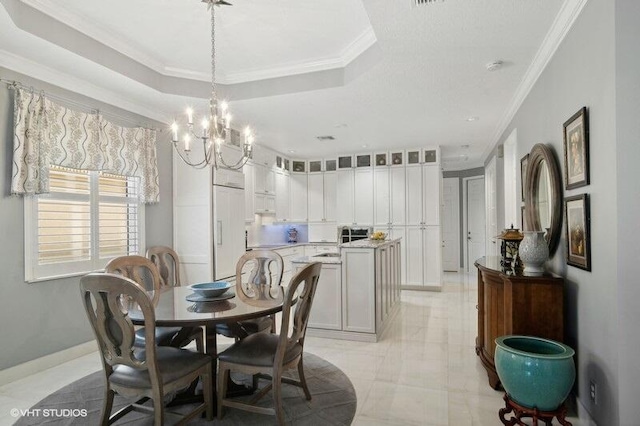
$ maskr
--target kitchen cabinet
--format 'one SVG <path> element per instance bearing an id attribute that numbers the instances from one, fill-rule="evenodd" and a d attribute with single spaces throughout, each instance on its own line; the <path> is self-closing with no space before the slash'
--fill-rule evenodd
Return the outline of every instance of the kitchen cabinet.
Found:
<path id="1" fill-rule="evenodd" d="M 254 189 L 255 193 L 262 193 L 270 195 L 275 195 L 275 170 L 259 164 L 254 164 Z"/>
<path id="2" fill-rule="evenodd" d="M 308 225 L 308 240 L 310 243 L 319 242 L 330 242 L 337 243 L 338 239 L 336 222 L 319 222 L 321 223 L 310 222 Z"/>
<path id="3" fill-rule="evenodd" d="M 433 290 L 441 290 L 441 235 L 439 226 L 422 226 L 406 226 L 406 277 L 404 282 L 407 287 L 423 288 Z"/>
<path id="4" fill-rule="evenodd" d="M 354 222 L 354 171 L 350 169 L 346 170 L 340 170 L 336 172 L 336 185 L 337 183 L 336 196 L 337 202 L 336 215 L 337 225 L 346 225 L 351 226 Z"/>
<path id="5" fill-rule="evenodd" d="M 373 171 L 369 169 L 361 170 L 341 170 L 337 172 L 337 184 L 336 197 L 337 201 L 336 216 L 338 225 L 359 226 L 369 226 L 373 224 Z"/>
<path id="6" fill-rule="evenodd" d="M 306 222 L 308 218 L 307 204 L 308 200 L 307 187 L 307 182 L 308 178 L 307 174 L 297 173 L 290 174 L 290 196 L 289 200 L 290 206 L 290 218 L 292 222 Z"/>
<path id="7" fill-rule="evenodd" d="M 314 256 L 318 254 L 331 253 L 338 253 L 339 251 L 337 245 L 321 244 L 306 244 L 304 247 L 304 255 L 309 257 Z"/>
<path id="8" fill-rule="evenodd" d="M 290 177 L 288 173 L 278 169 L 275 173 L 276 186 L 275 195 L 275 215 L 276 221 L 281 221 L 281 222 L 290 220 Z"/>
<path id="9" fill-rule="evenodd" d="M 422 173 L 422 168 L 419 166 L 406 167 L 406 225 L 423 225 L 423 210 Z"/>
<path id="10" fill-rule="evenodd" d="M 332 222 L 336 220 L 336 176 L 335 172 L 325 172 L 323 173 L 312 173 L 308 175 L 308 218 L 309 222 Z"/>
<path id="11" fill-rule="evenodd" d="M 377 167 L 374 171 L 374 187 L 373 191 L 374 195 L 374 225 L 376 229 L 381 228 L 386 228 L 391 224 L 390 213 L 391 200 L 390 187 L 390 171 L 388 167 Z"/>
<path id="12" fill-rule="evenodd" d="M 404 225 L 406 212 L 406 181 L 404 168 L 390 167 L 377 167 L 374 171 L 374 224 L 376 228 L 387 228 L 396 225 Z"/>
<path id="13" fill-rule="evenodd" d="M 255 209 L 255 213 L 264 214 L 275 214 L 276 208 L 276 201 L 274 195 L 259 194 L 255 193 L 254 196 Z"/>
<path id="14" fill-rule="evenodd" d="M 342 285 L 341 268 L 340 264 L 323 264 L 314 299 L 313 304 L 308 323 L 308 327 L 329 330 L 342 330 Z"/>
<path id="15" fill-rule="evenodd" d="M 373 225 L 374 219 L 373 186 L 373 171 L 370 169 L 359 169 L 354 172 L 354 225 L 359 226 L 369 226 Z"/>
<path id="16" fill-rule="evenodd" d="M 406 253 L 407 242 L 406 237 L 406 232 L 407 228 L 404 226 L 392 226 L 387 229 L 387 237 L 390 239 L 399 239 L 401 242 L 400 246 L 398 250 L 399 257 L 400 281 L 402 283 L 406 283 L 406 264 L 407 260 Z"/>
<path id="17" fill-rule="evenodd" d="M 425 225 L 440 225 L 441 195 L 441 186 L 442 186 L 440 169 L 438 165 L 430 165 L 426 166 L 422 166 L 422 183 L 423 205 L 423 221 Z"/>
<path id="18" fill-rule="evenodd" d="M 254 167 L 253 163 L 249 162 L 243 166 L 243 170 L 245 186 L 244 194 L 245 196 L 245 222 L 255 222 L 255 214 L 256 210 L 255 206 L 254 173 Z"/>

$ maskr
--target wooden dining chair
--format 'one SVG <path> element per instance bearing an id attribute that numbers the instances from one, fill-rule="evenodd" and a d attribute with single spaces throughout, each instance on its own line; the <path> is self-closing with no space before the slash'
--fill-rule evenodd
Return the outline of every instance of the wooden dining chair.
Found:
<path id="1" fill-rule="evenodd" d="M 208 420 L 213 420 L 213 360 L 209 355 L 178 348 L 155 345 L 155 315 L 153 303 L 146 290 L 138 283 L 120 275 L 105 273 L 91 273 L 80 279 L 80 288 L 83 302 L 98 344 L 106 380 L 106 388 L 101 419 L 101 425 L 110 425 L 131 411 L 140 411 L 153 414 L 155 426 L 162 426 L 165 421 L 165 414 L 175 414 L 182 417 L 181 424 L 205 412 Z M 186 415 L 165 411 L 164 397 L 188 386 L 199 377 L 203 381 L 204 402 Z M 143 349 L 135 347 L 136 334 L 129 312 L 133 307 L 141 312 L 144 319 L 145 344 Z M 136 401 L 111 415 L 115 393 Z M 142 405 L 150 399 L 154 406 Z"/>
<path id="2" fill-rule="evenodd" d="M 304 375 L 303 360 L 304 340 L 311 308 L 322 266 L 318 261 L 304 267 L 292 278 L 285 295 L 280 330 L 281 334 L 256 333 L 236 342 L 226 350 L 218 354 L 219 365 L 217 403 L 217 415 L 219 420 L 224 416 L 223 407 L 232 407 L 258 413 L 275 415 L 279 425 L 284 425 L 284 415 L 282 404 L 281 386 L 283 382 L 301 387 L 307 400 L 312 399 Z M 270 379 L 271 383 L 259 391 L 249 403 L 240 402 L 226 397 L 227 385 L 230 371 L 243 373 Z M 254 404 L 266 394 L 273 389 L 274 408 L 260 407 Z M 299 380 L 294 380 L 283 376 L 283 372 L 297 367 Z M 288 326 L 293 322 L 291 330 Z"/>
<path id="3" fill-rule="evenodd" d="M 284 292 L 281 284 L 284 267 L 284 261 L 278 253 L 270 250 L 253 250 L 245 253 L 238 261 L 236 265 L 236 275 L 235 288 L 237 297 L 254 305 L 258 304 L 272 305 L 274 300 L 283 300 Z M 237 324 L 245 334 L 250 334 L 268 331 L 275 332 L 275 315 L 255 319 L 242 321 Z M 231 338 L 240 339 L 233 324 L 218 324 L 216 328 L 217 333 Z"/>
<path id="4" fill-rule="evenodd" d="M 166 246 L 155 246 L 147 249 L 146 253 L 146 257 L 152 261 L 155 265 L 163 282 L 163 286 L 181 286 L 180 269 L 180 262 L 178 254 L 171 248 Z"/>
<path id="5" fill-rule="evenodd" d="M 118 274 L 133 280 L 142 286 L 150 295 L 153 301 L 157 300 L 158 295 L 160 290 L 166 282 L 162 278 L 154 263 L 149 259 L 142 256 L 134 255 L 123 256 L 112 259 L 105 267 L 105 272 Z M 198 352 L 204 352 L 204 336 L 202 327 L 156 327 L 155 341 L 160 346 L 164 346 L 183 347 L 195 340 Z M 141 347 L 145 346 L 145 330 L 141 328 L 135 334 L 136 338 L 135 345 Z"/>

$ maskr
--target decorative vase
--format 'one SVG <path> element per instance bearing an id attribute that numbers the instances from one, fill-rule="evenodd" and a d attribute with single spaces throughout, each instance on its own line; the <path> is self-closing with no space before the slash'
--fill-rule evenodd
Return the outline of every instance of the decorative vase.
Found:
<path id="1" fill-rule="evenodd" d="M 520 244 L 519 249 L 520 260 L 524 263 L 524 274 L 529 275 L 541 274 L 545 271 L 543 266 L 549 255 L 549 250 L 547 242 L 544 237 L 545 233 L 544 231 L 524 231 L 524 238 Z"/>
<path id="2" fill-rule="evenodd" d="M 536 408 L 542 411 L 554 411 L 564 402 L 572 388 L 575 380 L 574 350 L 564 344 L 551 340 L 529 336 L 503 336 L 496 339 L 496 348 L 494 356 L 494 361 L 497 373 L 504 388 L 510 399 L 523 406 L 531 409 Z"/>

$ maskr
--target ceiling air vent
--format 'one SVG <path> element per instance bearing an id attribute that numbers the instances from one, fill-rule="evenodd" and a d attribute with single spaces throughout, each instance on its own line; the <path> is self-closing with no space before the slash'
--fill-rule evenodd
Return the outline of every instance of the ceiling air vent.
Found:
<path id="1" fill-rule="evenodd" d="M 322 136 L 317 136 L 316 138 L 321 141 L 334 140 L 336 138 L 330 135 L 324 135 Z"/>
<path id="2" fill-rule="evenodd" d="M 443 0 L 412 0 L 414 1 L 416 6 L 425 5 L 433 3 L 445 1 Z"/>

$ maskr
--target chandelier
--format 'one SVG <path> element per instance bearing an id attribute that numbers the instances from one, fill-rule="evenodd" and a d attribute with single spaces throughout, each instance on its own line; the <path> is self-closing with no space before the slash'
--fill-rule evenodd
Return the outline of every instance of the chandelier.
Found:
<path id="1" fill-rule="evenodd" d="M 251 157 L 254 137 L 249 127 L 244 130 L 242 149 L 242 157 L 236 161 L 226 162 L 223 157 L 222 148 L 227 138 L 231 136 L 231 117 L 226 101 L 219 102 L 216 91 L 215 74 L 215 6 L 231 4 L 223 0 L 202 0 L 203 4 L 207 2 L 211 15 L 211 95 L 209 105 L 209 115 L 201 120 L 201 131 L 197 131 L 194 125 L 194 112 L 190 107 L 186 112 L 187 118 L 186 131 L 182 139 L 182 143 L 179 143 L 179 127 L 176 121 L 171 125 L 173 146 L 181 159 L 190 166 L 199 169 L 212 165 L 216 168 L 224 167 L 236 170 L 242 168 Z M 195 159 L 191 157 L 193 149 L 201 149 L 193 145 L 202 144 L 202 154 L 197 154 Z"/>

